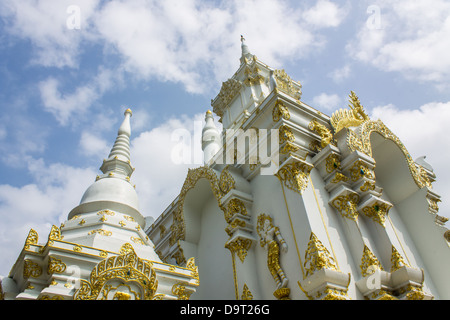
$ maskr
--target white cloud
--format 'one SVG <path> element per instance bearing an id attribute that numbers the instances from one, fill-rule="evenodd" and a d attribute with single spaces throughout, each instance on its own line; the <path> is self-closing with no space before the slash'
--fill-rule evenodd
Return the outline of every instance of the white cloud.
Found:
<path id="1" fill-rule="evenodd" d="M 319 27 L 336 27 L 340 25 L 346 16 L 346 10 L 340 7 L 335 3 L 331 1 L 325 0 L 319 0 L 314 7 L 312 7 L 305 12 L 304 12 L 303 16 L 305 20 L 308 24 Z"/>
<path id="2" fill-rule="evenodd" d="M 139 195 L 141 212 L 144 215 L 158 217 L 163 211 L 175 198 L 179 193 L 187 173 L 187 168 L 194 168 L 202 165 L 203 156 L 201 148 L 201 133 L 204 115 L 200 114 L 193 117 L 182 116 L 178 118 L 172 118 L 149 131 L 143 132 L 137 137 L 132 140 L 131 161 L 136 170 L 132 177 L 132 181 L 136 184 L 136 189 Z M 180 161 L 177 151 L 184 151 L 188 161 Z"/>
<path id="3" fill-rule="evenodd" d="M 351 70 L 350 65 L 346 65 L 341 68 L 336 69 L 328 74 L 328 78 L 329 76 L 333 81 L 337 83 L 341 83 L 342 81 L 347 79 L 351 74 Z"/>
<path id="4" fill-rule="evenodd" d="M 99 1 L 97 0 L 75 0 L 43 1 L 25 0 L 19 1 L 9 0 L 1 1 L 0 8 L 1 16 L 8 20 L 6 30 L 12 34 L 24 39 L 29 39 L 36 50 L 32 52 L 32 63 L 50 67 L 77 67 L 78 63 L 78 58 L 82 41 L 91 37 L 89 33 L 89 21 Z M 70 16 L 66 9 L 71 5 L 77 5 L 80 9 L 81 30 L 70 30 L 67 26 L 67 20 Z"/>
<path id="5" fill-rule="evenodd" d="M 450 193 L 450 172 L 448 169 L 448 159 L 450 159 L 450 140 L 445 137 L 446 132 L 450 121 L 450 102 L 444 103 L 433 102 L 424 105 L 417 109 L 408 110 L 401 110 L 392 105 L 382 106 L 374 108 L 371 117 L 373 119 L 381 119 L 399 138 L 404 144 L 413 158 L 416 159 L 422 156 L 427 156 L 426 161 L 432 166 L 437 177 L 436 181 L 433 185 L 435 190 L 441 195 L 443 201 L 440 205 L 440 212 L 439 214 L 450 218 L 450 199 L 448 196 Z"/>
<path id="6" fill-rule="evenodd" d="M 337 94 L 329 94 L 323 93 L 313 98 L 313 105 L 316 109 L 323 110 L 333 111 L 334 110 L 341 106 L 342 100 Z"/>
<path id="7" fill-rule="evenodd" d="M 64 0 L 57 3 L 41 0 L 25 0 L 20 2 L 8 0 L 2 6 L 3 16 L 11 22 L 9 33 L 31 41 L 33 48 L 34 63 L 46 66 L 78 68 L 80 57 L 86 44 L 99 44 L 105 48 L 104 54 L 117 54 L 124 69 L 137 78 L 150 79 L 180 83 L 190 92 L 204 92 L 212 87 L 210 79 L 223 81 L 225 76 L 236 71 L 240 53 L 239 35 L 245 35 L 253 53 L 262 57 L 268 63 L 276 67 L 285 59 L 298 59 L 304 57 L 315 49 L 323 47 L 325 42 L 319 29 L 339 26 L 345 17 L 345 10 L 331 1 L 320 0 L 316 3 L 306 5 L 272 0 L 223 1 L 218 4 L 199 0 L 171 1 L 118 0 L 103 2 L 87 0 Z M 80 8 L 81 25 L 79 30 L 67 29 L 67 20 L 71 18 L 66 9 L 72 4 Z M 55 93 L 55 83 L 47 82 L 49 93 Z M 58 111 L 60 120 L 64 121 L 65 113 Z"/>
<path id="8" fill-rule="evenodd" d="M 28 169 L 35 182 L 20 187 L 16 187 L 6 184 L 0 185 L 0 216 L 2 220 L 0 227 L 0 250 L 2 254 L 2 260 L 0 266 L 0 274 L 7 275 L 14 262 L 23 246 L 26 237 L 31 227 L 40 234 L 41 240 L 46 238 L 53 224 L 57 225 L 66 219 L 70 210 L 78 204 L 84 191 L 95 178 L 95 171 L 91 169 L 76 168 L 58 163 L 46 165 L 42 159 L 28 159 Z"/>
<path id="9" fill-rule="evenodd" d="M 356 59 L 373 65 L 382 70 L 400 72 L 406 77 L 418 81 L 429 81 L 442 87 L 442 83 L 450 84 L 450 38 L 450 2 L 442 0 L 421 0 L 417 1 L 399 0 L 378 1 L 381 24 L 379 28 L 369 28 L 367 22 L 363 24 L 354 41 L 350 41 L 347 47 L 348 52 Z M 368 19 L 373 18 L 368 15 Z"/>
<path id="10" fill-rule="evenodd" d="M 104 6 L 95 21 L 99 33 L 108 46 L 112 46 L 123 59 L 126 69 L 137 76 L 182 83 L 188 92 L 202 92 L 212 87 L 205 80 L 205 76 L 217 80 L 223 80 L 224 75 L 233 73 L 237 67 L 240 51 L 239 35 L 244 33 L 253 54 L 261 53 L 262 57 L 272 64 L 278 64 L 280 59 L 303 56 L 316 46 L 322 44 L 322 40 L 314 35 L 297 10 L 293 10 L 283 1 L 236 1 L 224 2 L 220 7 L 213 7 L 211 3 L 196 1 L 169 1 L 159 2 L 134 0 L 125 2 L 121 1 L 111 1 Z"/>
<path id="11" fill-rule="evenodd" d="M 111 147 L 105 140 L 101 138 L 97 135 L 92 133 L 93 132 L 84 131 L 81 136 L 80 140 L 80 144 L 81 150 L 85 155 L 90 156 L 102 157 L 106 157 Z"/>
<path id="12" fill-rule="evenodd" d="M 112 87 L 116 82 L 120 80 L 120 74 L 111 70 L 100 67 L 97 75 L 85 85 L 81 85 L 74 89 L 72 93 L 67 94 L 60 91 L 61 84 L 60 81 L 52 77 L 49 78 L 39 83 L 39 89 L 41 97 L 45 110 L 53 114 L 58 122 L 62 125 L 67 125 L 72 119 L 74 115 L 81 115 L 85 113 L 97 99 L 99 99 L 104 92 Z"/>

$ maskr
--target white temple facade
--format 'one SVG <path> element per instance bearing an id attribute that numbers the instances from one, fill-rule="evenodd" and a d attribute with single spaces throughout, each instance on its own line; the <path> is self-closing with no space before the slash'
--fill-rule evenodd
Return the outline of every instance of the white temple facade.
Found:
<path id="1" fill-rule="evenodd" d="M 450 264 L 449 231 L 444 225 L 447 219 L 438 215 L 440 198 L 432 189 L 432 183 L 436 178 L 431 167 L 421 159 L 415 162 L 403 144 L 380 120 L 374 121 L 368 117 L 355 93 L 351 92 L 349 109 L 339 110 L 330 117 L 301 102 L 301 84 L 293 80 L 282 70 L 274 70 L 251 54 L 242 38 L 242 54 L 240 67 L 230 79 L 223 83 L 220 93 L 212 101 L 213 110 L 223 125 L 223 132 L 214 129 L 211 111 L 207 112 L 202 144 L 204 153 L 205 166 L 189 171 L 179 194 L 148 230 L 148 235 L 155 245 L 155 249 L 162 261 L 183 266 L 189 257 L 194 257 L 199 269 L 200 285 L 190 299 L 355 299 L 450 299 Z"/>
<path id="2" fill-rule="evenodd" d="M 131 111 L 127 110 L 111 153 L 101 166 L 102 173 L 86 191 L 79 205 L 70 212 L 67 220 L 59 227 L 53 226 L 46 241 L 41 243 L 36 232 L 32 229 L 9 276 L 2 279 L 0 295 L 4 299 L 119 299 L 318 300 L 400 299 L 405 300 L 450 299 L 450 231 L 445 227 L 446 219 L 439 215 L 440 196 L 433 191 L 432 184 L 436 177 L 431 166 L 422 159 L 414 160 L 397 136 L 379 120 L 370 120 L 355 92 L 350 93 L 349 108 L 337 111 L 330 117 L 302 102 L 302 85 L 291 79 L 284 70 L 274 70 L 253 56 L 242 37 L 242 54 L 239 69 L 222 86 L 220 92 L 211 104 L 223 127 L 222 133 L 217 129 L 211 111 L 206 112 L 202 143 L 205 165 L 189 171 L 179 194 L 161 215 L 149 226 L 139 210 L 137 195 L 130 179 L 133 172 L 129 148 Z"/>

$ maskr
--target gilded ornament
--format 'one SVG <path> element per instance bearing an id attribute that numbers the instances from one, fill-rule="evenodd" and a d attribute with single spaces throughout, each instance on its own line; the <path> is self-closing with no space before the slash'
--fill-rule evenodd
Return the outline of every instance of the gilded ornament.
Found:
<path id="1" fill-rule="evenodd" d="M 104 291 L 108 292 L 111 288 L 109 282 L 116 280 L 122 281 L 126 287 L 126 282 L 132 282 L 139 285 L 143 292 L 143 300 L 150 300 L 154 297 L 158 283 L 156 279 L 156 274 L 150 263 L 139 258 L 131 246 L 131 249 L 118 256 L 114 256 L 103 260 L 95 266 L 90 275 L 89 281 L 81 280 L 81 286 L 75 293 L 74 300 L 95 300 L 104 297 Z M 135 295 L 136 300 L 140 298 L 140 295 Z"/>
<path id="2" fill-rule="evenodd" d="M 364 277 L 369 276 L 375 272 L 375 269 L 383 270 L 383 268 L 381 264 L 377 258 L 367 246 L 365 244 L 364 248 L 360 266 L 363 278 Z"/>
<path id="3" fill-rule="evenodd" d="M 38 243 L 38 234 L 35 230 L 31 229 L 30 230 L 25 242 L 24 249 L 29 250 L 31 245 L 37 245 Z"/>
<path id="4" fill-rule="evenodd" d="M 321 138 L 320 146 L 321 148 L 322 149 L 332 143 L 334 144 L 333 140 L 334 140 L 332 132 L 324 125 L 319 123 L 317 120 L 313 119 L 309 124 L 309 129 L 314 132 L 318 134 Z"/>
<path id="5" fill-rule="evenodd" d="M 359 195 L 355 193 L 350 193 L 352 194 L 343 195 L 339 196 L 334 199 L 333 199 L 331 203 L 333 207 L 337 209 L 342 216 L 350 219 L 356 221 L 358 216 L 358 212 L 356 208 L 356 206 L 360 199 Z"/>
<path id="6" fill-rule="evenodd" d="M 375 175 L 373 171 L 374 170 L 369 169 L 361 160 L 357 160 L 352 166 L 350 169 L 351 180 L 354 182 L 358 181 L 360 178 L 365 177 L 368 179 L 374 180 L 375 179 Z"/>
<path id="7" fill-rule="evenodd" d="M 110 216 L 114 216 L 115 214 L 116 213 L 110 210 L 106 209 L 104 210 L 102 210 L 97 213 L 97 215 L 105 215 L 105 214 Z"/>
<path id="8" fill-rule="evenodd" d="M 178 283 L 173 285 L 172 289 L 172 293 L 179 298 L 177 299 L 179 300 L 189 300 L 190 297 L 193 292 L 192 290 L 187 290 L 186 287 L 187 283 L 181 282 L 183 283 Z"/>
<path id="9" fill-rule="evenodd" d="M 280 91 L 285 93 L 292 97 L 296 100 L 298 101 L 300 100 L 302 95 L 302 90 L 301 92 L 302 85 L 298 82 L 293 81 L 286 73 L 285 70 L 275 70 L 274 72 L 274 76 L 276 80 L 276 88 Z"/>
<path id="10" fill-rule="evenodd" d="M 186 259 L 185 259 L 183 250 L 178 246 L 179 249 L 172 254 L 171 257 L 173 260 L 174 258 L 177 264 L 178 265 L 184 265 L 186 263 Z"/>
<path id="11" fill-rule="evenodd" d="M 120 254 L 123 255 L 133 252 L 134 252 L 134 249 L 130 243 L 126 243 L 122 245 L 119 251 Z"/>
<path id="12" fill-rule="evenodd" d="M 253 86 L 258 84 L 262 84 L 264 81 L 264 77 L 259 74 L 260 70 L 255 63 L 252 66 L 246 65 L 244 73 L 245 73 L 246 78 L 243 83 L 247 86 Z"/>
<path id="13" fill-rule="evenodd" d="M 386 218 L 391 207 L 392 206 L 385 203 L 377 203 L 372 206 L 368 206 L 363 208 L 362 211 L 366 216 L 371 218 L 382 226 L 384 227 L 385 225 Z"/>
<path id="14" fill-rule="evenodd" d="M 233 232 L 233 230 L 239 227 L 243 228 L 246 226 L 246 222 L 243 220 L 236 218 L 237 219 L 232 219 L 234 220 L 230 223 L 228 225 L 225 229 L 225 230 L 230 237 L 232 236 Z"/>
<path id="15" fill-rule="evenodd" d="M 350 102 L 349 106 L 350 110 L 346 109 L 341 109 L 337 111 L 332 115 L 331 119 L 331 123 L 336 133 L 345 128 L 356 127 L 360 125 L 366 121 L 370 120 L 368 116 L 365 112 L 363 107 L 361 104 L 359 99 L 353 91 L 351 91 L 349 102 Z"/>
<path id="16" fill-rule="evenodd" d="M 307 250 L 305 254 L 305 260 L 304 265 L 306 272 L 305 277 L 312 275 L 316 271 L 318 271 L 324 268 L 335 270 L 339 270 L 338 269 L 336 262 L 327 249 L 312 231 L 309 242 Z"/>
<path id="17" fill-rule="evenodd" d="M 289 154 L 297 152 L 300 148 L 294 144 L 289 142 L 286 142 L 280 149 L 280 153 L 283 154 Z"/>
<path id="18" fill-rule="evenodd" d="M 113 232 L 101 229 L 96 229 L 91 231 L 87 234 L 89 235 L 98 234 L 104 236 L 111 236 Z"/>
<path id="19" fill-rule="evenodd" d="M 229 103 L 238 95 L 242 87 L 242 83 L 239 81 L 234 79 L 230 79 L 223 83 L 220 91 L 217 97 L 217 101 L 213 106 L 212 104 L 214 113 L 221 117 L 223 116 L 224 110 Z"/>
<path id="20" fill-rule="evenodd" d="M 331 181 L 331 183 L 337 183 L 342 181 L 345 182 L 349 181 L 350 179 L 346 176 L 339 172 L 336 172 L 334 177 Z"/>
<path id="21" fill-rule="evenodd" d="M 195 259 L 196 258 L 192 257 L 187 261 L 186 266 L 186 268 L 190 270 L 191 270 L 191 276 L 195 279 L 197 280 L 197 284 L 199 284 L 199 278 L 198 265 L 197 267 L 195 263 Z"/>
<path id="22" fill-rule="evenodd" d="M 234 198 L 229 201 L 227 208 L 225 212 L 225 220 L 230 224 L 232 219 L 236 214 L 240 214 L 247 217 L 248 213 L 244 203 L 241 200 Z"/>
<path id="23" fill-rule="evenodd" d="M 229 249 L 232 253 L 237 255 L 241 261 L 243 263 L 248 253 L 248 251 L 251 247 L 252 243 L 252 240 L 243 238 L 237 238 L 232 241 L 226 243 L 225 248 Z"/>
<path id="24" fill-rule="evenodd" d="M 288 126 L 284 125 L 282 125 L 279 129 L 279 140 L 280 144 L 281 144 L 285 142 L 293 142 L 295 141 L 295 137 L 292 131 Z"/>
<path id="25" fill-rule="evenodd" d="M 267 250 L 267 262 L 268 268 L 277 285 L 277 289 L 286 288 L 288 283 L 288 279 L 285 274 L 280 265 L 279 259 L 280 257 L 280 247 L 283 252 L 287 252 L 287 244 L 282 236 L 278 227 L 274 227 L 272 218 L 268 215 L 264 214 L 259 214 L 257 222 L 257 232 L 260 238 L 260 245 Z"/>
<path id="26" fill-rule="evenodd" d="M 116 292 L 113 298 L 113 300 L 131 300 L 131 295 L 127 293 L 121 292 Z"/>
<path id="27" fill-rule="evenodd" d="M 51 274 L 56 273 L 63 273 L 66 269 L 66 265 L 59 259 L 57 259 L 51 256 L 49 256 L 48 262 L 47 273 L 51 275 Z"/>
<path id="28" fill-rule="evenodd" d="M 40 297 L 39 296 L 38 300 L 64 300 L 64 298 L 60 295 L 54 295 L 50 297 L 49 295 L 44 295 Z"/>
<path id="29" fill-rule="evenodd" d="M 290 289 L 288 288 L 279 288 L 272 294 L 279 300 L 291 300 L 289 296 L 290 294 Z"/>
<path id="30" fill-rule="evenodd" d="M 312 140 L 309 144 L 309 149 L 314 152 L 320 152 L 322 148 L 321 147 L 320 142 L 316 140 Z"/>
<path id="31" fill-rule="evenodd" d="M 338 289 L 326 288 L 323 293 L 320 293 L 320 296 L 325 295 L 325 296 L 320 299 L 322 300 L 348 300 L 349 298 L 347 294 L 347 291 L 349 290 L 342 289 Z"/>
<path id="32" fill-rule="evenodd" d="M 247 285 L 248 284 L 244 284 L 243 291 L 241 296 L 241 300 L 253 300 L 253 296 Z"/>
<path id="33" fill-rule="evenodd" d="M 60 228 L 54 225 L 53 225 L 51 229 L 50 233 L 48 237 L 48 240 L 49 242 L 55 240 L 60 241 L 58 240 L 63 240 L 63 235 L 62 237 Z"/>
<path id="34" fill-rule="evenodd" d="M 450 244 L 450 230 L 448 230 L 444 233 L 444 237 L 446 241 Z"/>
<path id="35" fill-rule="evenodd" d="M 140 238 L 136 237 L 132 237 L 134 236 L 130 237 L 130 241 L 131 240 L 135 243 L 142 245 L 145 245 L 144 241 Z"/>
<path id="36" fill-rule="evenodd" d="M 365 192 L 369 191 L 370 190 L 374 191 L 376 187 L 375 184 L 369 181 L 365 181 L 363 185 L 360 187 L 360 191 Z"/>
<path id="37" fill-rule="evenodd" d="M 164 225 L 160 225 L 159 228 L 160 233 L 160 237 L 161 239 L 165 236 L 166 232 L 167 231 L 165 226 Z"/>
<path id="38" fill-rule="evenodd" d="M 439 198 L 428 195 L 427 198 L 429 205 L 429 211 L 434 214 L 437 214 L 439 211 L 439 207 L 438 203 L 442 201 Z"/>
<path id="39" fill-rule="evenodd" d="M 422 286 L 418 287 L 419 286 L 414 286 L 410 284 L 407 287 L 404 291 L 406 291 L 406 299 L 409 300 L 424 300 L 425 294 L 424 294 Z"/>
<path id="40" fill-rule="evenodd" d="M 219 182 L 219 186 L 220 190 L 224 195 L 228 193 L 230 190 L 235 188 L 235 182 L 233 178 L 228 169 L 229 165 L 222 170 L 222 171 L 220 175 Z"/>
<path id="41" fill-rule="evenodd" d="M 391 263 L 391 268 L 390 272 L 393 272 L 407 265 L 404 260 L 402 256 L 399 253 L 394 246 L 392 246 Z"/>
<path id="42" fill-rule="evenodd" d="M 308 184 L 309 174 L 313 167 L 309 164 L 298 161 L 296 161 L 281 167 L 276 175 L 282 180 L 286 187 L 300 194 L 305 190 Z"/>
<path id="43" fill-rule="evenodd" d="M 330 173 L 336 170 L 341 170 L 341 164 L 339 155 L 335 154 L 330 154 L 326 159 L 326 169 L 327 173 Z"/>
<path id="44" fill-rule="evenodd" d="M 277 122 L 281 120 L 281 119 L 288 120 L 291 118 L 288 108 L 280 101 L 277 101 L 274 108 L 273 109 L 272 114 L 274 123 L 275 122 Z"/>
<path id="45" fill-rule="evenodd" d="M 371 157 L 372 157 L 372 148 L 370 140 L 370 136 L 372 132 L 376 132 L 381 135 L 386 139 L 390 140 L 398 146 L 404 155 L 411 174 L 415 182 L 419 188 L 427 187 L 432 188 L 431 182 L 423 167 L 416 164 L 404 145 L 396 135 L 391 132 L 391 130 L 386 127 L 382 121 L 378 120 L 379 121 L 367 121 L 362 124 L 359 135 L 350 130 L 348 132 L 347 144 L 352 151 L 356 150 L 362 152 Z"/>
<path id="46" fill-rule="evenodd" d="M 24 261 L 23 272 L 23 276 L 26 280 L 27 279 L 30 277 L 37 278 L 41 276 L 42 274 L 42 269 L 39 265 L 39 264 L 29 259 L 25 259 Z"/>
<path id="47" fill-rule="evenodd" d="M 381 289 L 374 292 L 370 295 L 370 299 L 373 300 L 398 300 L 397 298 L 392 295 L 392 293 L 386 290 Z"/>

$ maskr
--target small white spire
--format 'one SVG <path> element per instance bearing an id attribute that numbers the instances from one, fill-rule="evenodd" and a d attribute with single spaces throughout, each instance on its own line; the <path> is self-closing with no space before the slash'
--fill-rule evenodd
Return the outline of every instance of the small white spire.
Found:
<path id="1" fill-rule="evenodd" d="M 112 158 L 117 157 L 124 161 L 130 161 L 130 139 L 131 133 L 130 118 L 132 114 L 131 110 L 127 109 L 124 114 L 125 118 L 119 128 L 117 137 L 113 147 L 109 155 L 108 159 Z"/>
<path id="2" fill-rule="evenodd" d="M 119 128 L 117 137 L 109 155 L 107 159 L 105 159 L 100 169 L 104 173 L 104 177 L 114 177 L 121 176 L 129 180 L 130 177 L 134 170 L 130 163 L 130 142 L 131 130 L 130 119 L 132 115 L 132 111 L 128 109 L 124 112 L 125 118 Z"/>
<path id="3" fill-rule="evenodd" d="M 241 63 L 241 64 L 246 62 L 246 60 L 248 60 L 252 58 L 253 56 L 250 52 L 248 47 L 245 42 L 245 38 L 241 35 L 241 50 L 242 54 L 240 59 Z"/>
<path id="4" fill-rule="evenodd" d="M 212 112 L 208 110 L 205 116 L 205 125 L 202 131 L 202 147 L 204 158 L 204 163 L 207 164 L 210 162 L 219 150 L 221 145 L 220 137 L 220 133 L 215 125 Z"/>
<path id="5" fill-rule="evenodd" d="M 242 56 L 244 56 L 250 53 L 248 47 L 245 42 L 245 38 L 241 35 L 241 42 Z"/>

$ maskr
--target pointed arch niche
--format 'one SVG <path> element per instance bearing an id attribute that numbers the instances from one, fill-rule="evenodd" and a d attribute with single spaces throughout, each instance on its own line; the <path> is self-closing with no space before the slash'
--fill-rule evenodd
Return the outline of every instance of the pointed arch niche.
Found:
<path id="1" fill-rule="evenodd" d="M 233 270 L 228 258 L 230 253 L 224 246 L 228 238 L 225 229 L 227 225 L 224 215 L 224 208 L 221 202 L 223 194 L 219 185 L 219 178 L 215 170 L 206 167 L 189 170 L 179 196 L 179 204 L 174 217 L 174 223 L 178 232 L 178 242 L 183 252 L 185 257 L 194 257 L 199 270 L 200 280 L 200 285 L 191 299 L 215 299 L 234 298 Z"/>
<path id="2" fill-rule="evenodd" d="M 432 189 L 430 176 L 433 172 L 428 172 L 421 166 L 416 164 L 405 146 L 396 135 L 379 120 L 377 121 L 367 121 L 354 131 L 348 130 L 347 142 L 350 149 L 364 152 L 375 160 L 375 170 L 376 184 L 383 189 L 382 197 L 394 204 L 389 213 L 388 220 L 401 243 L 414 243 L 414 247 L 403 248 L 407 253 L 407 257 L 413 263 L 432 271 L 424 279 L 432 277 L 432 281 L 438 290 L 439 285 L 444 280 L 450 283 L 450 276 L 447 269 L 450 261 L 444 261 L 440 264 L 430 263 L 430 261 L 448 260 L 447 256 L 439 258 L 435 255 L 442 250 L 448 250 L 444 234 L 448 229 L 436 223 L 436 216 L 437 210 L 433 211 L 432 202 L 440 198 Z M 416 235 L 408 239 L 402 239 L 410 235 Z"/>

